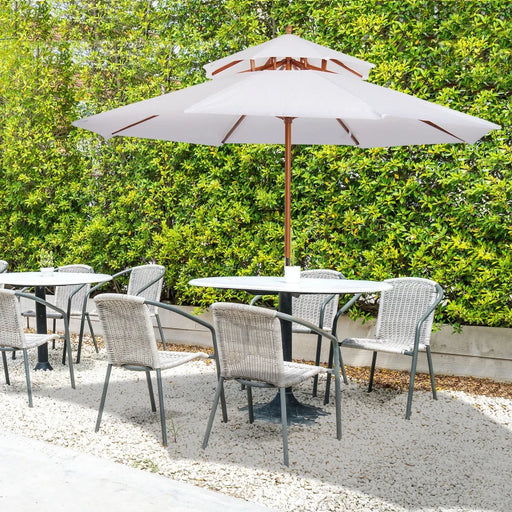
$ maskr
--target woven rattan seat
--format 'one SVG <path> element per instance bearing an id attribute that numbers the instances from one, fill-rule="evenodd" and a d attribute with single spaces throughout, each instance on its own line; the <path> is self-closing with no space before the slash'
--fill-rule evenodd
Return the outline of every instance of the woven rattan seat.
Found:
<path id="1" fill-rule="evenodd" d="M 375 338 L 347 338 L 340 342 L 341 347 L 357 348 L 372 351 L 373 353 L 368 391 L 372 391 L 377 352 L 384 352 L 407 355 L 412 357 L 409 389 L 406 410 L 406 419 L 410 418 L 418 352 L 426 352 L 430 375 L 433 396 L 436 400 L 435 380 L 430 347 L 430 341 L 435 309 L 442 299 L 443 291 L 439 284 L 431 280 L 411 277 L 385 280 L 394 287 L 381 293 L 375 334 Z M 326 401 L 328 401 L 329 385 L 328 381 L 326 393 Z"/>
<path id="2" fill-rule="evenodd" d="M 96 297 L 95 301 L 104 336 L 108 359 L 107 371 L 95 431 L 99 430 L 107 393 L 112 367 L 122 367 L 128 370 L 145 371 L 152 411 L 156 413 L 156 407 L 151 379 L 150 372 L 156 372 L 163 446 L 167 446 L 167 438 L 161 374 L 162 370 L 170 369 L 194 360 L 208 358 L 207 354 L 200 352 L 191 353 L 187 352 L 159 351 L 151 318 L 150 308 L 160 307 L 170 310 L 208 327 L 213 331 L 212 327 L 208 324 L 171 306 L 152 301 L 148 305 L 145 298 L 130 295 L 118 294 L 101 294 Z"/>
<path id="3" fill-rule="evenodd" d="M 207 448 L 208 442 L 219 399 L 223 395 L 224 381 L 234 379 L 246 386 L 248 400 L 249 422 L 254 422 L 252 402 L 252 387 L 272 387 L 279 388 L 281 403 L 281 419 L 283 442 L 284 464 L 289 465 L 287 434 L 287 418 L 285 390 L 327 370 L 322 367 L 283 361 L 283 354 L 280 320 L 295 321 L 316 333 L 326 337 L 337 347 L 337 341 L 335 337 L 313 325 L 291 316 L 272 310 L 249 305 L 226 303 L 218 303 L 211 306 L 216 334 L 219 371 L 219 381 L 202 447 Z M 333 371 L 336 383 L 336 418 L 338 439 L 341 439 L 341 412 L 339 360 L 336 356 Z"/>
<path id="4" fill-rule="evenodd" d="M 9 386 L 10 382 L 7 363 L 6 352 L 13 352 L 17 350 L 21 350 L 23 354 L 29 405 L 29 408 L 33 406 L 29 367 L 28 355 L 27 350 L 38 347 L 50 341 L 61 339 L 61 336 L 56 334 L 25 334 L 23 327 L 23 320 L 20 311 L 18 297 L 23 297 L 43 304 L 48 308 L 52 309 L 63 316 L 65 325 L 65 329 L 64 340 L 68 350 L 71 351 L 68 320 L 64 311 L 49 303 L 43 300 L 21 292 L 15 292 L 11 290 L 0 289 L 0 350 L 2 353 L 2 358 L 6 382 Z M 72 362 L 70 357 L 69 364 L 70 377 L 72 388 L 75 388 L 73 368 Z"/>
<path id="5" fill-rule="evenodd" d="M 150 301 L 159 301 L 160 299 L 165 271 L 165 267 L 160 265 L 152 264 L 147 264 L 129 268 L 112 275 L 112 281 L 119 277 L 129 274 L 129 279 L 126 291 L 127 295 L 138 296 Z M 77 362 L 80 362 L 81 349 L 83 338 L 85 324 L 85 320 L 87 320 L 92 338 L 96 346 L 95 336 L 92 325 L 91 317 L 97 317 L 99 313 L 95 310 L 88 312 L 86 308 L 87 299 L 83 303 L 82 318 L 79 337 L 77 358 Z M 166 350 L 166 344 L 158 310 L 156 307 L 148 306 L 152 317 L 156 320 L 159 331 L 161 342 Z M 100 283 L 87 291 L 89 296 L 106 283 Z"/>

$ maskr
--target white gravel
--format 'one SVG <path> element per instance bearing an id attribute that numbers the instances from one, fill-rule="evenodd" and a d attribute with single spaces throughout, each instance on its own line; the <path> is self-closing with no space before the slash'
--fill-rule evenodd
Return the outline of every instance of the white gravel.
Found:
<path id="1" fill-rule="evenodd" d="M 208 447 L 204 452 L 201 445 L 215 387 L 215 366 L 201 360 L 165 373 L 164 388 L 169 440 L 168 448 L 161 447 L 159 415 L 150 411 L 144 374 L 114 369 L 100 432 L 95 434 L 94 428 L 106 367 L 105 349 L 98 354 L 86 344 L 80 364 L 76 366 L 77 390 L 70 389 L 68 368 L 60 364 L 60 348 L 50 352 L 54 372 L 31 371 L 34 395 L 34 408 L 28 408 L 22 359 L 8 360 L 12 386 L 1 384 L 0 425 L 3 430 L 66 447 L 70 447 L 108 459 L 284 511 L 469 511 L 510 512 L 512 508 L 512 400 L 470 396 L 460 392 L 438 392 L 439 399 L 435 402 L 427 392 L 415 392 L 411 421 L 404 420 L 406 394 L 377 389 L 368 395 L 361 384 L 352 383 L 342 388 L 343 439 L 340 443 L 335 437 L 335 418 L 333 404 L 327 406 L 328 414 L 311 425 L 292 425 L 289 430 L 290 469 L 282 465 L 280 425 L 257 421 L 250 426 L 245 410 L 245 395 L 235 383 L 226 383 L 229 423 L 222 424 L 218 412 Z M 311 399 L 311 383 L 307 383 L 295 393 L 305 403 L 322 406 L 321 398 Z M 264 402 L 275 393 L 265 390 L 255 390 L 255 401 Z M 36 355 L 33 351 L 31 365 L 33 369 Z"/>

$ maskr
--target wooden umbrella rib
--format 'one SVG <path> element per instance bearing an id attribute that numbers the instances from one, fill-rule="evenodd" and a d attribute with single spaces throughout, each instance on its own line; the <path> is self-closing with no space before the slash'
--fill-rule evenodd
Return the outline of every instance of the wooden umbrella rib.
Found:
<path id="1" fill-rule="evenodd" d="M 120 129 L 114 132 L 112 132 L 112 135 L 115 135 L 119 133 L 128 129 L 157 117 L 158 117 L 158 115 L 154 115 L 152 116 L 151 116 L 131 124 Z"/>
<path id="2" fill-rule="evenodd" d="M 464 140 L 455 135 L 439 126 L 431 121 L 425 120 L 419 120 L 422 122 L 444 133 L 449 135 L 454 138 L 462 142 L 466 142 Z"/>
<path id="3" fill-rule="evenodd" d="M 241 60 L 235 60 L 219 68 L 212 72 L 212 76 L 213 76 L 241 62 L 243 61 Z"/>
<path id="4" fill-rule="evenodd" d="M 360 78 L 362 78 L 363 75 L 354 70 L 340 61 L 336 59 L 330 59 L 332 62 L 340 66 L 350 72 L 354 74 Z"/>
<path id="5" fill-rule="evenodd" d="M 222 144 L 226 143 L 233 133 L 238 127 L 245 118 L 247 116 L 243 115 L 236 121 L 236 122 L 232 127 L 224 138 L 221 142 Z"/>
<path id="6" fill-rule="evenodd" d="M 351 131 L 348 127 L 341 119 L 337 118 L 336 117 L 337 122 L 343 127 L 346 132 L 350 137 L 356 146 L 358 146 L 360 145 L 358 140 Z"/>

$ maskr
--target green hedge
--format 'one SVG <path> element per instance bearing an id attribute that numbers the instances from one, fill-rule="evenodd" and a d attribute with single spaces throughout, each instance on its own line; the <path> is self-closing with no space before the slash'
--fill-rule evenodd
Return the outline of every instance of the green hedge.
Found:
<path id="1" fill-rule="evenodd" d="M 433 278 L 445 287 L 447 299 L 438 320 L 454 323 L 512 327 L 511 260 L 511 140 L 510 121 L 512 6 L 510 0 L 412 1 L 395 0 L 299 1 L 196 0 L 147 2 L 91 0 L 69 2 L 17 0 L 0 6 L 0 235 L 1 257 L 18 270 L 37 268 L 40 248 L 53 250 L 57 264 L 86 261 L 98 271 L 110 272 L 151 260 L 166 265 L 166 297 L 176 302 L 206 305 L 219 298 L 246 300 L 239 294 L 191 288 L 187 283 L 193 277 L 222 274 L 276 274 L 283 270 L 283 148 L 278 146 L 228 145 L 221 148 L 119 138 L 107 142 L 70 124 L 77 118 L 205 81 L 202 64 L 284 33 L 289 24 L 297 35 L 377 64 L 369 80 L 503 125 L 475 145 L 427 146 L 370 150 L 328 146 L 294 147 L 292 221 L 295 256 L 304 267 L 332 267 L 352 278 L 382 279 L 404 274 Z"/>

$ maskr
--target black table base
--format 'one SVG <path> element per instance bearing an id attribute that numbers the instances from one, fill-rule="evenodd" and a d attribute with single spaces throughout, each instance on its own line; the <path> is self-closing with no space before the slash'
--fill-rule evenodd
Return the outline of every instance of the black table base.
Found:
<path id="1" fill-rule="evenodd" d="M 287 411 L 287 424 L 309 424 L 314 423 L 318 417 L 328 415 L 324 409 L 314 406 L 307 405 L 299 402 L 291 391 L 286 391 Z M 274 423 L 281 423 L 281 407 L 280 396 L 278 392 L 270 403 L 258 405 L 254 404 L 254 415 L 255 419 L 267 421 Z"/>
<path id="2" fill-rule="evenodd" d="M 41 334 L 46 334 L 47 330 L 46 307 L 42 304 L 36 301 L 36 320 L 37 332 Z M 53 369 L 48 360 L 48 344 L 46 343 L 38 347 L 38 362 L 34 370 L 40 370 L 49 371 Z M 35 296 L 44 300 L 45 300 L 45 287 L 35 287 Z"/>

